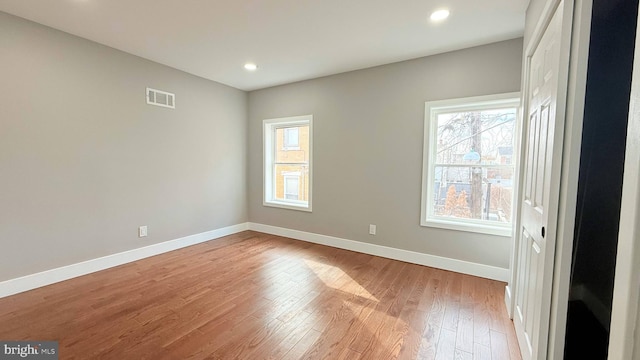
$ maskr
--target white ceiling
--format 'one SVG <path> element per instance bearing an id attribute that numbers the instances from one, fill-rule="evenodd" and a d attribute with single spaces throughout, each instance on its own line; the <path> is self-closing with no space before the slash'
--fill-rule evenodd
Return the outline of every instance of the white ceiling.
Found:
<path id="1" fill-rule="evenodd" d="M 212 80 L 244 90 L 251 90 L 363 68 L 519 37 L 523 35 L 525 12 L 529 0 L 0 0 L 0 10 Z M 448 8 L 452 15 L 442 23 L 434 24 L 428 19 L 431 12 L 440 8 Z M 244 62 L 254 62 L 260 67 L 255 73 L 243 69 Z"/>

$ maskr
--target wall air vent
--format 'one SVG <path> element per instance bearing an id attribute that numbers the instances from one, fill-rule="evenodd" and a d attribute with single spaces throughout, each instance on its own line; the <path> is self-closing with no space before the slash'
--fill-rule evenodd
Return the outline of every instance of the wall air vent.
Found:
<path id="1" fill-rule="evenodd" d="M 171 93 L 150 88 L 146 88 L 146 98 L 147 104 L 153 105 L 175 109 L 175 94 Z"/>

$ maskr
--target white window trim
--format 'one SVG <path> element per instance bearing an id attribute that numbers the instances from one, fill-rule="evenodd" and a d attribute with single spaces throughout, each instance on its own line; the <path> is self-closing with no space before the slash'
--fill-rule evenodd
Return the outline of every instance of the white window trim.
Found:
<path id="1" fill-rule="evenodd" d="M 420 226 L 495 235 L 509 237 L 513 235 L 512 223 L 506 224 L 490 224 L 483 220 L 469 219 L 453 219 L 434 217 L 432 204 L 435 188 L 432 180 L 435 176 L 437 125 L 433 126 L 433 119 L 436 115 L 447 112 L 492 109 L 503 107 L 520 107 L 520 92 L 515 92 L 491 95 L 426 102 L 425 109 L 423 150 L 422 192 Z M 512 220 L 517 201 L 517 194 L 513 193 Z M 521 128 L 519 124 L 520 120 L 517 112 L 515 131 Z M 518 158 L 515 152 L 516 144 L 514 144 L 514 159 Z M 516 164 L 511 164 L 517 172 Z M 519 137 L 515 134 L 514 138 Z"/>
<path id="2" fill-rule="evenodd" d="M 313 167 L 312 163 L 313 145 L 313 115 L 303 115 L 299 116 L 263 120 L 263 206 L 267 206 L 300 211 L 312 212 L 312 172 Z M 305 126 L 309 125 L 309 146 L 308 185 L 308 201 L 293 200 L 283 201 L 275 198 L 275 179 L 274 168 L 275 152 L 276 148 L 275 129 L 294 125 Z"/>

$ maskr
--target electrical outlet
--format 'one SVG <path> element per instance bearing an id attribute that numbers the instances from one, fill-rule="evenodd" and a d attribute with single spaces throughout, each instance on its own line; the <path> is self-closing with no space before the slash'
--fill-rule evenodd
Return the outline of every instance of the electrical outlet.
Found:
<path id="1" fill-rule="evenodd" d="M 370 224 L 369 227 L 369 234 L 372 235 L 376 235 L 376 225 L 372 224 Z"/>
<path id="2" fill-rule="evenodd" d="M 141 237 L 146 237 L 148 235 L 148 231 L 147 226 L 140 226 L 139 228 L 139 232 L 138 236 Z"/>

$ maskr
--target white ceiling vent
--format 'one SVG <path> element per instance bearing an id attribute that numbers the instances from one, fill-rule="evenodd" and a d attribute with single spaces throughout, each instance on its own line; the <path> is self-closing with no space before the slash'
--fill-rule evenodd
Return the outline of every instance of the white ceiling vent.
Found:
<path id="1" fill-rule="evenodd" d="M 171 93 L 150 88 L 146 88 L 146 94 L 147 104 L 153 105 L 175 109 L 175 94 Z"/>

